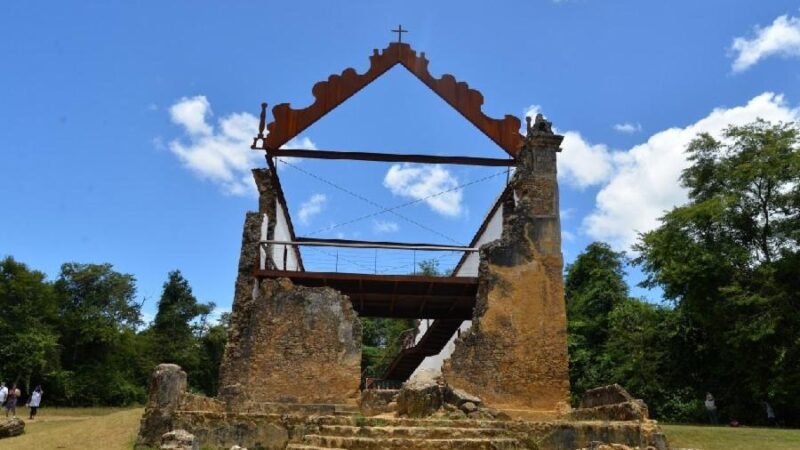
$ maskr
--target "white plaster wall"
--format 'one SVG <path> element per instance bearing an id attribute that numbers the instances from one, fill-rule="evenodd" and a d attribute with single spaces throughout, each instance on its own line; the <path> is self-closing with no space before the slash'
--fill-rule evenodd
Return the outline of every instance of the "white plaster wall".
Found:
<path id="1" fill-rule="evenodd" d="M 502 233 L 503 213 L 503 205 L 501 204 L 490 218 L 486 228 L 477 241 L 475 247 L 479 247 L 487 243 L 500 238 Z M 440 371 L 445 359 L 449 358 L 455 348 L 455 340 L 458 335 L 456 332 L 440 353 L 434 356 L 426 357 L 420 365 L 415 371 L 412 377 L 417 374 L 422 370 L 429 369 Z M 479 259 L 479 253 L 475 252 L 469 255 L 462 266 L 454 275 L 457 276 L 467 276 L 474 277 L 478 275 Z M 429 321 L 421 320 L 419 326 L 415 344 L 419 341 L 427 330 Z M 459 329 L 462 334 L 471 327 L 473 321 L 465 321 Z"/>
<path id="2" fill-rule="evenodd" d="M 280 202 L 276 201 L 276 223 L 274 231 L 274 240 L 281 241 L 292 241 L 292 237 L 289 228 L 287 214 Z M 273 245 L 273 260 L 280 271 L 284 268 L 284 245 Z M 289 247 L 286 253 L 286 270 L 298 270 L 298 265 L 295 250 Z"/>

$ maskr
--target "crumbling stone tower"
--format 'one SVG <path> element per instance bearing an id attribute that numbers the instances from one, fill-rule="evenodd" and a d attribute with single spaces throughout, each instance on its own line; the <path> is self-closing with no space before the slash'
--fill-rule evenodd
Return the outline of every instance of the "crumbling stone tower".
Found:
<path id="1" fill-rule="evenodd" d="M 528 130 L 525 142 L 517 157 L 516 171 L 510 183 L 513 194 L 505 203 L 502 238 L 480 248 L 479 287 L 472 328 L 456 341 L 455 351 L 445 365 L 444 374 L 448 383 L 478 395 L 496 407 L 529 415 L 546 415 L 568 408 L 569 387 L 560 221 L 556 159 L 563 137 L 554 134 L 549 123 L 539 114 L 532 126 L 528 117 Z"/>

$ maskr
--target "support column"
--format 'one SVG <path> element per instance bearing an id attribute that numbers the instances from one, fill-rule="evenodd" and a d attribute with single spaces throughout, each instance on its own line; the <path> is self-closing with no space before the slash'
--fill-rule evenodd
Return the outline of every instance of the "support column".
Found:
<path id="1" fill-rule="evenodd" d="M 522 417 L 548 417 L 568 408 L 569 384 L 566 327 L 561 246 L 556 155 L 563 137 L 554 134 L 549 123 L 539 114 L 533 126 L 528 118 L 528 131 L 525 144 L 517 157 L 516 171 L 511 181 L 515 202 L 504 206 L 504 222 L 502 238 L 482 247 L 480 252 L 479 287 L 472 328 L 458 339 L 451 359 L 444 364 L 443 372 L 449 384 L 480 396 L 488 404 Z"/>
<path id="2" fill-rule="evenodd" d="M 258 282 L 252 273 L 270 252 L 262 250 L 258 244 L 260 240 L 271 238 L 275 226 L 276 192 L 272 185 L 272 177 L 268 169 L 253 169 L 252 173 L 259 193 L 258 212 L 247 211 L 243 226 L 242 241 L 233 301 L 229 335 L 220 369 L 220 384 L 219 397 L 229 403 L 240 402 L 245 393 L 243 388 L 253 353 L 253 341 L 247 337 L 250 331 L 246 325 L 247 319 L 250 315 L 258 292 Z"/>

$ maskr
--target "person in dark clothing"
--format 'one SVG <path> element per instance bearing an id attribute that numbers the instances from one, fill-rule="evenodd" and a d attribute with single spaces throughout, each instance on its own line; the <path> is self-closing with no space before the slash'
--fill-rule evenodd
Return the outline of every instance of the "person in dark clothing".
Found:
<path id="1" fill-rule="evenodd" d="M 19 397 L 21 393 L 16 384 L 12 384 L 11 390 L 9 388 L 8 396 L 6 402 L 6 418 L 11 412 L 12 417 L 16 417 L 16 405 Z"/>

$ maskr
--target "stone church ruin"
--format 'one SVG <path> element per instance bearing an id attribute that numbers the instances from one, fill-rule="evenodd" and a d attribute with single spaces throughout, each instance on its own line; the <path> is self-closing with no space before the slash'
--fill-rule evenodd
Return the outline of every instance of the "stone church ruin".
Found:
<path id="1" fill-rule="evenodd" d="M 267 104 L 262 104 L 260 127 L 251 148 L 266 152 L 266 167 L 252 170 L 259 194 L 258 211 L 246 213 L 227 347 L 220 370 L 220 390 L 214 399 L 186 392 L 186 374 L 176 365 L 162 364 L 154 372 L 136 448 L 157 448 L 179 430 L 186 431 L 187 446 L 228 450 L 235 445 L 251 449 L 562 449 L 599 448 L 600 443 L 623 444 L 632 447 L 666 449 L 666 441 L 654 421 L 648 419 L 646 406 L 615 385 L 588 392 L 580 408 L 570 408 L 566 323 L 556 161 L 562 139 L 541 115 L 528 119 L 523 133 L 520 119 L 510 115 L 495 120 L 482 113 L 483 95 L 448 74 L 437 79 L 428 72 L 428 60 L 405 43 L 395 42 L 371 55 L 369 69 L 361 75 L 351 68 L 313 86 L 314 103 L 300 110 L 281 103 L 272 109 L 272 121 L 267 124 Z M 513 167 L 513 175 L 468 246 L 320 239 L 296 236 L 274 160 L 278 157 L 292 157 Z M 281 149 L 283 145 L 397 64 L 406 69 L 507 153 L 504 158 L 491 158 Z M 461 252 L 461 257 L 450 276 L 306 271 L 301 250 L 303 246 Z M 359 316 L 420 319 L 417 336 L 392 360 L 382 377 L 364 379 L 361 366 L 362 334 Z M 441 370 L 440 376 L 431 376 L 430 368 Z"/>

